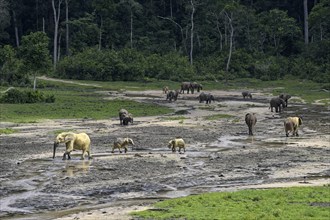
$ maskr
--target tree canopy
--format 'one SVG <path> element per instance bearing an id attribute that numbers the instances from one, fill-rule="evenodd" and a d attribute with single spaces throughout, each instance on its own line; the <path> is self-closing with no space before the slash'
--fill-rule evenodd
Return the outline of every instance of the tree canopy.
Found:
<path id="1" fill-rule="evenodd" d="M 280 79 L 288 75 L 330 83 L 330 0 L 307 1 L 308 41 L 304 40 L 304 0 L 289 1 L 285 0 L 274 1 L 268 0 L 227 0 L 223 1 L 209 0 L 164 0 L 160 1 L 142 0 L 112 0 L 108 1 L 94 0 L 83 1 L 75 0 L 34 0 L 0 0 L 0 55 L 0 75 L 11 85 L 9 74 L 21 75 L 23 61 L 26 72 L 50 74 L 65 78 L 104 80 L 134 80 L 159 79 L 182 80 L 190 79 L 201 80 L 218 80 L 245 77 L 253 77 L 265 80 Z M 42 49 L 32 48 L 35 43 L 32 38 L 43 44 Z M 53 56 L 53 69 L 49 64 L 49 56 Z"/>

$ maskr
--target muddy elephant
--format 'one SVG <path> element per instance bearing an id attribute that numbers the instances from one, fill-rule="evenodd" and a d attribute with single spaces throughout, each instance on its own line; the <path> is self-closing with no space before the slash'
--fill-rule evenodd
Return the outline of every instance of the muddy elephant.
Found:
<path id="1" fill-rule="evenodd" d="M 112 148 L 112 153 L 114 153 L 114 149 L 119 149 L 119 152 L 122 153 L 121 149 L 124 148 L 124 151 L 126 154 L 127 150 L 127 146 L 130 145 L 134 145 L 134 143 L 132 139 L 130 138 L 117 138 L 114 142 Z"/>
<path id="2" fill-rule="evenodd" d="M 289 98 L 290 100 L 291 96 L 292 95 L 284 94 L 280 94 L 279 97 L 280 98 L 284 100 L 285 102 L 285 107 L 287 107 L 288 101 Z"/>
<path id="3" fill-rule="evenodd" d="M 129 122 L 133 123 L 133 119 L 132 114 L 131 114 L 125 109 L 120 109 L 119 111 L 119 115 L 120 125 L 123 125 L 124 119 L 125 118 L 126 118 L 125 121 L 126 124 L 124 125 L 128 125 L 128 121 Z"/>
<path id="4" fill-rule="evenodd" d="M 179 91 L 177 90 L 173 91 L 175 90 L 172 90 L 168 92 L 167 95 L 166 100 L 170 101 L 168 102 L 176 101 L 178 97 Z"/>
<path id="5" fill-rule="evenodd" d="M 194 87 L 193 87 L 191 82 L 182 82 L 181 84 L 181 88 L 180 93 L 184 94 L 184 91 L 187 90 L 187 93 L 188 95 L 190 90 L 193 95 L 194 91 Z"/>
<path id="6" fill-rule="evenodd" d="M 206 101 L 206 105 L 207 104 L 211 103 L 212 100 L 214 102 L 215 100 L 213 95 L 209 93 L 206 93 L 202 92 L 199 96 L 199 102 L 201 103 L 205 101 Z"/>
<path id="7" fill-rule="evenodd" d="M 192 89 L 193 87 L 192 93 L 194 93 L 194 90 L 197 90 L 197 92 L 200 92 L 203 88 L 202 84 L 194 82 L 192 84 L 191 82 Z"/>
<path id="8" fill-rule="evenodd" d="M 253 137 L 253 131 L 255 127 L 257 120 L 255 113 L 247 113 L 245 116 L 245 121 L 248 127 L 249 131 L 249 135 L 252 135 Z"/>
<path id="9" fill-rule="evenodd" d="M 78 133 L 78 134 L 71 132 L 63 132 L 59 134 L 58 134 L 54 142 L 53 156 L 53 160 L 55 158 L 55 154 L 56 150 L 60 143 L 65 143 L 66 147 L 66 151 L 63 155 L 63 160 L 65 160 L 67 154 L 68 159 L 71 159 L 70 153 L 74 150 L 82 150 L 82 155 L 81 157 L 82 161 L 85 157 L 85 155 L 86 151 L 88 154 L 88 158 L 90 159 L 92 158 L 91 153 L 91 142 L 89 136 L 85 133 Z"/>
<path id="10" fill-rule="evenodd" d="M 181 138 L 177 138 L 170 140 L 168 144 L 168 148 L 172 150 L 172 152 L 176 152 L 176 148 L 178 147 L 179 149 L 179 153 L 181 153 L 181 150 L 182 148 L 184 153 L 185 151 L 185 141 Z"/>
<path id="11" fill-rule="evenodd" d="M 285 101 L 282 99 L 278 97 L 274 97 L 276 98 L 272 98 L 270 101 L 270 104 L 271 112 L 273 112 L 273 108 L 275 108 L 276 112 L 281 112 L 284 107 L 285 109 Z"/>
<path id="12" fill-rule="evenodd" d="M 287 137 L 288 137 L 290 132 L 292 132 L 292 135 L 295 136 L 299 136 L 298 133 L 298 129 L 301 124 L 302 126 L 302 118 L 300 117 L 289 117 L 285 119 L 284 124 L 285 132 Z"/>
<path id="13" fill-rule="evenodd" d="M 243 91 L 242 94 L 243 98 L 246 99 L 244 98 L 249 97 L 251 100 L 252 98 L 252 94 L 251 93 L 247 91 Z"/>

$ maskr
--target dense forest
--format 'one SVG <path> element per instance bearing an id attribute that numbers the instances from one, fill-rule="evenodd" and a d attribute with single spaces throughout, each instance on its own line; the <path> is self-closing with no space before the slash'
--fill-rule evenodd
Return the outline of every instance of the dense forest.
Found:
<path id="1" fill-rule="evenodd" d="M 179 81 L 184 80 L 228 80 L 238 78 L 255 78 L 263 80 L 273 80 L 289 78 L 299 78 L 330 83 L 330 0 L 157 0 L 0 0 L 0 73 L 2 85 L 26 86 L 31 84 L 30 79 L 39 75 L 49 75 L 62 78 L 113 81 L 121 80 L 144 81 L 158 79 Z"/>

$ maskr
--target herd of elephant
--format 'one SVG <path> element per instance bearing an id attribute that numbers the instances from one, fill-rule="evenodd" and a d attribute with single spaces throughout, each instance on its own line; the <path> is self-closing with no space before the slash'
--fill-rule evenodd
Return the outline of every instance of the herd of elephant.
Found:
<path id="1" fill-rule="evenodd" d="M 194 91 L 200 92 L 203 88 L 202 84 L 194 82 L 182 82 L 181 85 L 180 89 L 173 90 L 169 90 L 169 88 L 168 86 L 164 86 L 163 89 L 163 93 L 167 94 L 166 95 L 166 100 L 170 101 L 168 102 L 176 101 L 178 97 L 179 94 L 184 94 L 186 90 L 188 95 L 190 91 L 192 95 L 193 93 L 194 95 Z M 215 101 L 214 97 L 211 93 L 207 93 L 201 92 L 199 96 L 198 97 L 200 103 L 204 102 L 205 100 L 206 104 L 208 104 L 212 102 L 210 101 Z"/>
<path id="2" fill-rule="evenodd" d="M 71 159 L 70 153 L 74 150 L 82 150 L 81 160 L 85 158 L 86 152 L 89 160 L 92 158 L 91 153 L 91 142 L 89 136 L 85 133 L 61 132 L 63 133 L 58 134 L 54 143 L 53 154 L 53 158 L 55 158 L 56 149 L 60 143 L 64 143 L 66 147 L 65 153 L 63 155 L 63 160 L 67 159 Z M 196 89 L 198 93 L 203 89 L 202 85 L 198 83 L 184 82 L 181 85 L 181 90 L 169 90 L 167 86 L 163 87 L 163 93 L 167 94 L 167 100 L 172 101 L 176 101 L 179 93 L 184 94 L 185 89 L 189 95 L 189 91 L 193 94 Z M 292 131 L 293 136 L 298 136 L 298 128 L 302 123 L 302 117 L 289 117 L 284 122 L 284 126 L 287 138 Z M 288 101 L 292 96 L 286 94 L 282 94 L 277 97 L 272 98 L 270 101 L 271 112 L 275 108 L 276 112 L 281 112 L 283 108 L 287 107 Z M 112 154 L 116 148 L 122 153 L 121 149 L 123 149 L 126 154 L 128 145 L 134 145 L 134 141 L 130 138 L 117 138 L 112 145 Z M 180 154 L 182 148 L 185 153 L 185 143 L 183 139 L 179 137 L 169 140 L 168 147 L 172 152 L 176 152 L 176 148 L 178 148 Z M 119 117 L 120 125 L 128 125 L 128 123 L 133 123 L 133 115 L 125 109 L 119 109 Z M 253 135 L 253 131 L 257 121 L 256 113 L 247 113 L 245 116 L 245 121 L 249 130 L 249 135 Z M 199 102 L 211 103 L 211 101 L 215 101 L 213 94 L 201 92 L 199 96 Z M 243 98 L 248 98 L 252 99 L 252 94 L 245 90 L 242 94 Z"/>

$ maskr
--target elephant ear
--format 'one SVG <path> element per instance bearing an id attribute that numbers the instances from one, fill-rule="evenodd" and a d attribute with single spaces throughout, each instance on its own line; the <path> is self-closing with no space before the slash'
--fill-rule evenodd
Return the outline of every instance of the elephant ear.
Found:
<path id="1" fill-rule="evenodd" d="M 302 125 L 302 119 L 303 118 L 299 117 L 299 125 Z"/>
<path id="2" fill-rule="evenodd" d="M 173 147 L 174 145 L 175 147 L 175 140 L 173 140 L 171 142 Z"/>
<path id="3" fill-rule="evenodd" d="M 65 136 L 64 141 L 67 142 L 75 140 L 73 139 L 75 138 L 73 133 L 69 133 Z"/>

